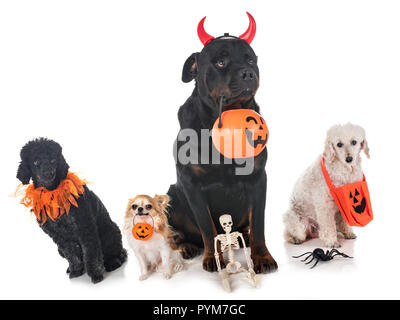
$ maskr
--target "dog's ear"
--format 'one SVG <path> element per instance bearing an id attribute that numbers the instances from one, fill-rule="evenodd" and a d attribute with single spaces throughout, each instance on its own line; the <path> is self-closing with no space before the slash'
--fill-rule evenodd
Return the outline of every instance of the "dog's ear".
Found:
<path id="1" fill-rule="evenodd" d="M 61 180 L 65 179 L 68 173 L 69 166 L 66 161 L 62 154 L 61 152 L 57 168 L 57 177 Z"/>
<path id="2" fill-rule="evenodd" d="M 169 196 L 167 195 L 155 195 L 153 199 L 161 206 L 164 211 L 167 207 L 169 202 Z"/>
<path id="3" fill-rule="evenodd" d="M 133 216 L 131 209 L 132 209 L 132 205 L 134 201 L 133 197 L 132 199 L 131 197 L 128 201 L 125 212 L 125 218 Z"/>
<path id="4" fill-rule="evenodd" d="M 334 160 L 336 156 L 336 153 L 332 142 L 327 139 L 325 142 L 325 148 L 323 154 L 324 159 L 328 162 L 332 163 Z"/>
<path id="5" fill-rule="evenodd" d="M 29 184 L 32 174 L 30 169 L 26 162 L 22 160 L 20 163 L 20 164 L 17 171 L 17 176 L 16 176 L 25 186 L 25 184 Z"/>
<path id="6" fill-rule="evenodd" d="M 200 53 L 193 53 L 186 61 L 183 68 L 182 77 L 182 81 L 185 83 L 187 83 L 193 80 L 197 75 L 197 70 L 198 72 L 197 65 L 197 58 L 199 54 Z"/>
<path id="7" fill-rule="evenodd" d="M 18 168 L 16 177 L 25 185 L 25 184 L 29 184 L 30 180 L 32 177 L 32 172 L 30 167 L 29 166 L 30 156 L 29 158 L 31 147 L 30 143 L 29 142 L 23 146 L 20 152 L 20 157 L 21 161 Z"/>
<path id="8" fill-rule="evenodd" d="M 361 147 L 368 159 L 370 158 L 370 152 L 367 140 L 365 138 L 361 143 Z"/>

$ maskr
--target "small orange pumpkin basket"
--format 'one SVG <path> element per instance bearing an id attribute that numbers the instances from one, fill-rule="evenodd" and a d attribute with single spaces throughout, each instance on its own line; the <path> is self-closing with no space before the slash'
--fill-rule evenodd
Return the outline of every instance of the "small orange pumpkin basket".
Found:
<path id="1" fill-rule="evenodd" d="M 321 160 L 321 168 L 327 184 L 330 190 L 332 196 L 341 213 L 344 220 L 351 226 L 363 227 L 373 220 L 373 215 L 368 186 L 364 175 L 362 181 L 349 184 L 336 188 L 333 184 L 330 178 L 324 163 L 324 157 Z"/>
<path id="2" fill-rule="evenodd" d="M 152 217 L 150 216 L 152 220 L 151 224 L 146 222 L 139 222 L 135 223 L 135 220 L 137 216 L 135 215 L 133 223 L 134 225 L 132 229 L 132 233 L 133 237 L 137 240 L 146 241 L 150 239 L 153 235 L 154 232 L 153 227 L 154 223 Z"/>
<path id="3" fill-rule="evenodd" d="M 249 109 L 234 109 L 223 112 L 220 117 L 215 122 L 212 129 L 212 140 L 214 145 L 219 152 L 226 157 L 231 159 L 255 157 L 261 153 L 265 147 L 269 137 L 269 131 L 266 122 L 256 111 Z"/>

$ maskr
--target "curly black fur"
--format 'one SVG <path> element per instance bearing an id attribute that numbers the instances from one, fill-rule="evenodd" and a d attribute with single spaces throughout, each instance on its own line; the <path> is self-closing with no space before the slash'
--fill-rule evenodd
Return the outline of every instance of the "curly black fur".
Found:
<path id="1" fill-rule="evenodd" d="M 118 227 L 111 219 L 101 200 L 90 190 L 85 186 L 84 194 L 77 199 L 78 207 L 72 206 L 69 213 L 62 216 L 55 221 L 48 219 L 43 225 L 38 221 L 40 226 L 53 240 L 57 244 L 60 255 L 68 261 L 69 265 L 67 272 L 70 278 L 78 277 L 87 272 L 93 283 L 102 282 L 104 271 L 110 272 L 120 267 L 127 259 L 127 252 L 122 246 L 121 232 Z M 24 184 L 28 184 L 32 178 L 35 187 L 44 187 L 50 190 L 54 190 L 67 175 L 69 167 L 62 154 L 62 147 L 54 141 L 42 138 L 28 142 L 21 150 L 21 160 L 16 177 Z"/>

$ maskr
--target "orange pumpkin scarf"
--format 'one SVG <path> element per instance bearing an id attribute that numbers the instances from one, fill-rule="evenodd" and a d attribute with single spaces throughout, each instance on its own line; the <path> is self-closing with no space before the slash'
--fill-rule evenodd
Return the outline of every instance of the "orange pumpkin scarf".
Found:
<path id="1" fill-rule="evenodd" d="M 68 171 L 67 178 L 60 182 L 57 188 L 53 190 L 48 190 L 43 187 L 35 188 L 33 184 L 31 184 L 26 188 L 24 197 L 22 199 L 20 203 L 27 207 L 31 208 L 37 219 L 42 225 L 46 222 L 48 217 L 53 221 L 66 213 L 67 215 L 70 210 L 71 204 L 78 208 L 77 200 L 84 192 L 84 188 L 83 186 L 87 184 L 87 180 L 82 180 L 76 175 Z"/>

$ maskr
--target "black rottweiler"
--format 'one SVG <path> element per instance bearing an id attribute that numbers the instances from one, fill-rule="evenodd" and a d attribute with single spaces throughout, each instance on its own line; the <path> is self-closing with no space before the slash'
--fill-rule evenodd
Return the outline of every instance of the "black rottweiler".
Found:
<path id="1" fill-rule="evenodd" d="M 170 205 L 169 223 L 182 235 L 176 239 L 176 245 L 180 249 L 184 258 L 192 258 L 200 253 L 200 248 L 204 247 L 203 268 L 208 271 L 217 271 L 214 253 L 214 236 L 223 232 L 218 221 L 220 215 L 227 213 L 232 216 L 235 229 L 243 233 L 250 247 L 255 272 L 263 273 L 277 269 L 277 264 L 266 247 L 264 233 L 264 217 L 267 179 L 265 169 L 267 158 L 266 147 L 254 160 L 254 169 L 250 175 L 236 175 L 237 164 L 183 164 L 177 161 L 177 183 L 170 186 L 168 193 L 171 199 Z M 234 37 L 227 35 L 217 38 L 202 39 L 201 32 L 207 36 L 202 27 L 203 19 L 199 25 L 199 36 L 205 45 L 201 53 L 193 53 L 186 61 L 183 68 L 182 81 L 187 83 L 195 79 L 195 88 L 191 96 L 179 110 L 178 116 L 181 129 L 194 129 L 200 138 L 201 129 L 211 129 L 222 111 L 239 108 L 252 109 L 259 113 L 259 107 L 253 98 L 259 86 L 259 72 L 257 64 L 257 57 L 249 44 L 252 38 Z M 176 140 L 178 151 L 184 142 Z M 209 148 L 214 148 L 209 138 Z"/>

